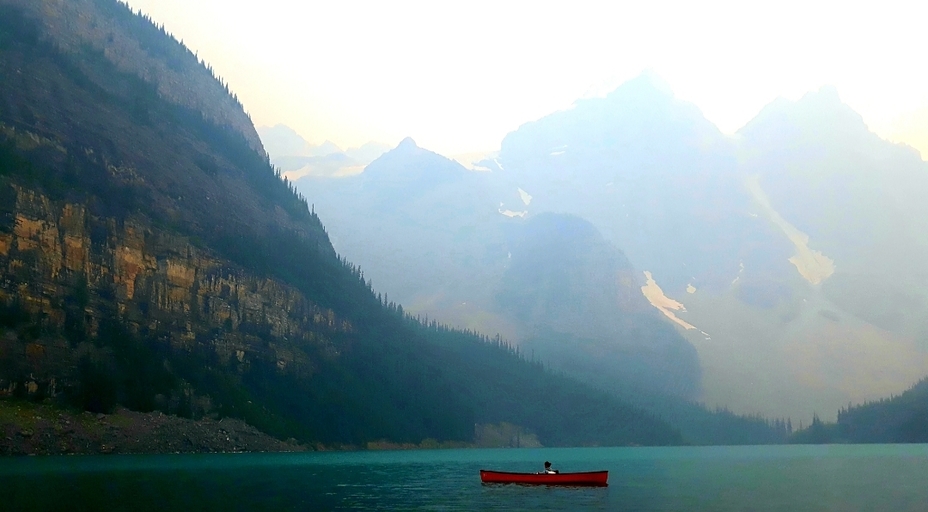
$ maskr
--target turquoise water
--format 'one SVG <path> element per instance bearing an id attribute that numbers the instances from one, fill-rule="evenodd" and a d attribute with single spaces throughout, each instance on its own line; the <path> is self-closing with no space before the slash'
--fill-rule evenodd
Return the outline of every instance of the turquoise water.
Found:
<path id="1" fill-rule="evenodd" d="M 767 511 L 928 511 L 928 445 L 819 446 L 464 450 L 266 454 L 38 457 L 0 459 L 0 510 L 488 510 Z M 547 459 L 562 471 L 610 470 L 608 488 L 567 488 L 480 484 L 478 470 L 484 468 L 512 471 L 538 471 Z"/>

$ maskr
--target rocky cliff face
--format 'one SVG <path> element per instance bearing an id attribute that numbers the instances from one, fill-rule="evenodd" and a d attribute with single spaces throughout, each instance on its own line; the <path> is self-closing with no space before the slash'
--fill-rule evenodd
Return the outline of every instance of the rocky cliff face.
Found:
<path id="1" fill-rule="evenodd" d="M 194 417 L 209 411 L 242 418 L 275 435 L 317 439 L 353 438 L 315 410 L 340 383 L 355 377 L 345 366 L 345 351 L 358 344 L 358 325 L 342 298 L 379 305 L 361 281 L 335 254 L 319 220 L 271 167 L 242 106 L 192 53 L 145 18 L 132 13 L 126 5 L 111 0 L 39 1 L 0 0 L 0 137 L 0 384 L 1 394 L 37 397 L 57 395 L 67 404 L 105 412 L 119 404 L 137 410 L 160 410 Z M 330 417 L 347 410 L 335 399 Z"/>
<path id="2" fill-rule="evenodd" d="M 173 350 L 212 353 L 221 364 L 236 363 L 243 370 L 256 360 L 275 363 L 278 372 L 311 377 L 315 357 L 338 358 L 339 348 L 332 340 L 332 334 L 350 332 L 353 326 L 330 310 L 319 307 L 294 288 L 275 280 L 251 274 L 180 236 L 155 228 L 141 215 L 122 222 L 90 215 L 83 205 L 52 201 L 39 193 L 10 184 L 2 196 L 16 204 L 0 226 L 0 271 L 5 277 L 0 283 L 0 304 L 16 304 L 24 313 L 39 319 L 37 332 L 18 333 L 15 329 L 0 330 L 0 364 L 6 371 L 0 374 L 0 395 L 19 392 L 55 394 L 70 383 L 81 357 L 95 350 L 92 343 L 75 340 L 96 338 L 101 319 L 111 314 L 113 304 L 133 334 L 154 335 Z M 66 331 L 76 330 L 84 336 L 68 335 Z"/>

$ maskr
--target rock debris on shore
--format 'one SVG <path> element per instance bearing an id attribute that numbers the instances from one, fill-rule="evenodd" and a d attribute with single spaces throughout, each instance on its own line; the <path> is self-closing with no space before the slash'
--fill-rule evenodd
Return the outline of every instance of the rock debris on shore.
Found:
<path id="1" fill-rule="evenodd" d="M 110 454 L 257 452 L 277 452 L 304 451 L 308 448 L 292 440 L 282 441 L 266 434 L 240 420 L 228 418 L 191 420 L 156 412 L 143 413 L 120 408 L 111 414 L 93 414 L 89 412 L 73 412 L 52 405 L 0 400 L 0 455 Z"/>

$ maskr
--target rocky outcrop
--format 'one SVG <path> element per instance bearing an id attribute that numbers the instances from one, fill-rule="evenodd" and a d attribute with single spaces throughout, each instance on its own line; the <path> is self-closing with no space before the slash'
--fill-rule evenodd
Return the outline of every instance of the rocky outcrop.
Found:
<path id="1" fill-rule="evenodd" d="M 316 357 L 337 358 L 340 350 L 331 335 L 353 331 L 350 323 L 312 302 L 294 288 L 276 280 L 246 272 L 183 237 L 156 228 L 141 214 L 123 222 L 91 216 L 82 204 L 57 203 L 36 192 L 13 185 L 0 185 L 12 189 L 5 194 L 16 198 L 10 225 L 0 225 L 0 304 L 18 308 L 40 321 L 41 329 L 33 338 L 11 330 L 0 332 L 0 394 L 11 394 L 24 385 L 27 393 L 56 393 L 66 386 L 81 355 L 90 350 L 91 343 L 78 341 L 83 337 L 63 334 L 65 329 L 78 329 L 89 339 L 95 338 L 101 319 L 114 315 L 124 321 L 132 333 L 156 338 L 174 350 L 210 352 L 223 364 L 236 363 L 244 370 L 254 360 L 273 361 L 279 372 L 311 377 Z"/>

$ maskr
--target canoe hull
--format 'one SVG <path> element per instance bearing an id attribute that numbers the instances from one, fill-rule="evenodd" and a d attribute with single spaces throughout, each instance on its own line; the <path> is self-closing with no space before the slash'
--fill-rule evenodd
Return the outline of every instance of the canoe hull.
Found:
<path id="1" fill-rule="evenodd" d="M 607 486 L 608 471 L 599 471 L 572 473 L 558 473 L 554 474 L 536 473 L 520 473 L 480 470 L 480 475 L 482 483 L 508 483 L 532 485 L 556 485 L 579 486 Z"/>

